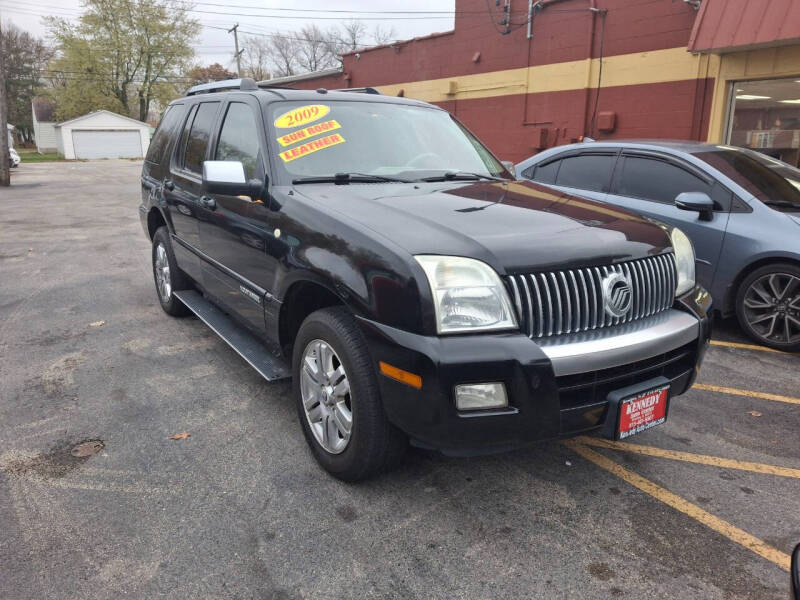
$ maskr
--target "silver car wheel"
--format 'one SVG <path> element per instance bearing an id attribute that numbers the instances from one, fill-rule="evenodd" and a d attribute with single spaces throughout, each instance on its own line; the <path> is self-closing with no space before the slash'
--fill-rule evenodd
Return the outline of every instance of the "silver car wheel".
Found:
<path id="1" fill-rule="evenodd" d="M 800 277 L 787 273 L 770 273 L 754 281 L 746 291 L 744 299 L 744 316 L 753 331 L 763 339 L 782 344 L 792 344 L 800 341 Z"/>
<path id="2" fill-rule="evenodd" d="M 324 450 L 332 454 L 339 454 L 345 450 L 350 440 L 353 423 L 353 417 L 349 381 L 343 365 L 333 348 L 324 340 L 316 339 L 308 343 L 303 353 L 300 366 L 300 392 L 306 418 L 316 440 Z"/>
<path id="3" fill-rule="evenodd" d="M 168 258 L 164 245 L 160 242 L 156 248 L 154 266 L 154 270 L 156 281 L 157 290 L 163 303 L 168 303 L 171 298 L 171 288 L 170 270 Z"/>

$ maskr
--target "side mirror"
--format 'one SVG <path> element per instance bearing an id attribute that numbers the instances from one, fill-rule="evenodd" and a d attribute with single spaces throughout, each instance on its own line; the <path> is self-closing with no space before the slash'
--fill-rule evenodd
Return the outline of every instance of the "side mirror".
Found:
<path id="1" fill-rule="evenodd" d="M 516 169 L 515 164 L 511 161 L 501 161 L 501 163 L 510 173 L 516 177 Z"/>
<path id="2" fill-rule="evenodd" d="M 244 167 L 240 161 L 204 161 L 203 165 L 202 188 L 203 192 L 209 194 L 217 194 L 235 196 L 249 196 L 255 199 L 261 197 L 263 182 L 256 180 L 247 180 L 245 174 Z"/>
<path id="3" fill-rule="evenodd" d="M 713 215 L 714 203 L 712 199 L 705 192 L 684 192 L 675 197 L 675 204 L 678 209 L 699 212 L 701 220 L 711 220 Z"/>

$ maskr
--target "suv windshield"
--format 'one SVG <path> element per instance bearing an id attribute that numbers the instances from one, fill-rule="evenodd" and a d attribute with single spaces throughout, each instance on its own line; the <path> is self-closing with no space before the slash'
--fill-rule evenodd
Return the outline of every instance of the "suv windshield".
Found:
<path id="1" fill-rule="evenodd" d="M 800 170 L 788 164 L 753 151 L 740 149 L 720 149 L 712 151 L 695 153 L 696 156 L 721 172 L 740 185 L 758 199 L 774 209 L 786 212 L 800 212 Z"/>
<path id="2" fill-rule="evenodd" d="M 336 175 L 353 174 L 349 181 L 384 179 L 418 180 L 431 178 L 468 179 L 499 177 L 508 178 L 509 174 L 496 158 L 471 134 L 445 111 L 396 103 L 353 101 L 326 101 L 322 95 L 319 102 L 281 102 L 271 106 L 271 119 L 279 153 L 279 162 L 294 182 L 309 178 L 331 178 Z"/>

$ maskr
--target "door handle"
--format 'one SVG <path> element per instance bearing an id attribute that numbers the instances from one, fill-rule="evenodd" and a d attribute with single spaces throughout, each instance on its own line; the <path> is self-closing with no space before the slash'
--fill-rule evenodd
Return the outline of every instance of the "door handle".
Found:
<path id="1" fill-rule="evenodd" d="M 173 191 L 175 186 L 173 181 L 168 179 L 169 180 L 165 180 L 163 185 L 165 189 L 169 191 Z"/>
<path id="2" fill-rule="evenodd" d="M 200 200 L 202 206 L 210 210 L 214 210 L 216 207 L 216 202 L 214 198 L 206 196 L 202 196 Z"/>

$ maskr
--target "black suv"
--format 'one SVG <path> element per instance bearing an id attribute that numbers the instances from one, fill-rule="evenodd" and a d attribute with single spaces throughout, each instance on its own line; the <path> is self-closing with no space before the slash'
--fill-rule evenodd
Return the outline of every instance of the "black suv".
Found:
<path id="1" fill-rule="evenodd" d="M 197 314 L 267 379 L 293 377 L 293 394 L 305 436 L 320 464 L 336 477 L 353 482 L 397 463 L 408 443 L 457 455 L 499 451 L 533 441 L 596 431 L 617 440 L 666 421 L 669 399 L 686 391 L 693 382 L 708 341 L 710 296 L 694 282 L 694 251 L 682 231 L 609 206 L 517 180 L 480 141 L 446 111 L 423 102 L 380 95 L 373 90 L 309 91 L 263 88 L 246 79 L 199 86 L 170 104 L 152 141 L 142 172 L 141 222 L 152 243 L 153 268 L 160 306 L 170 315 Z"/>

